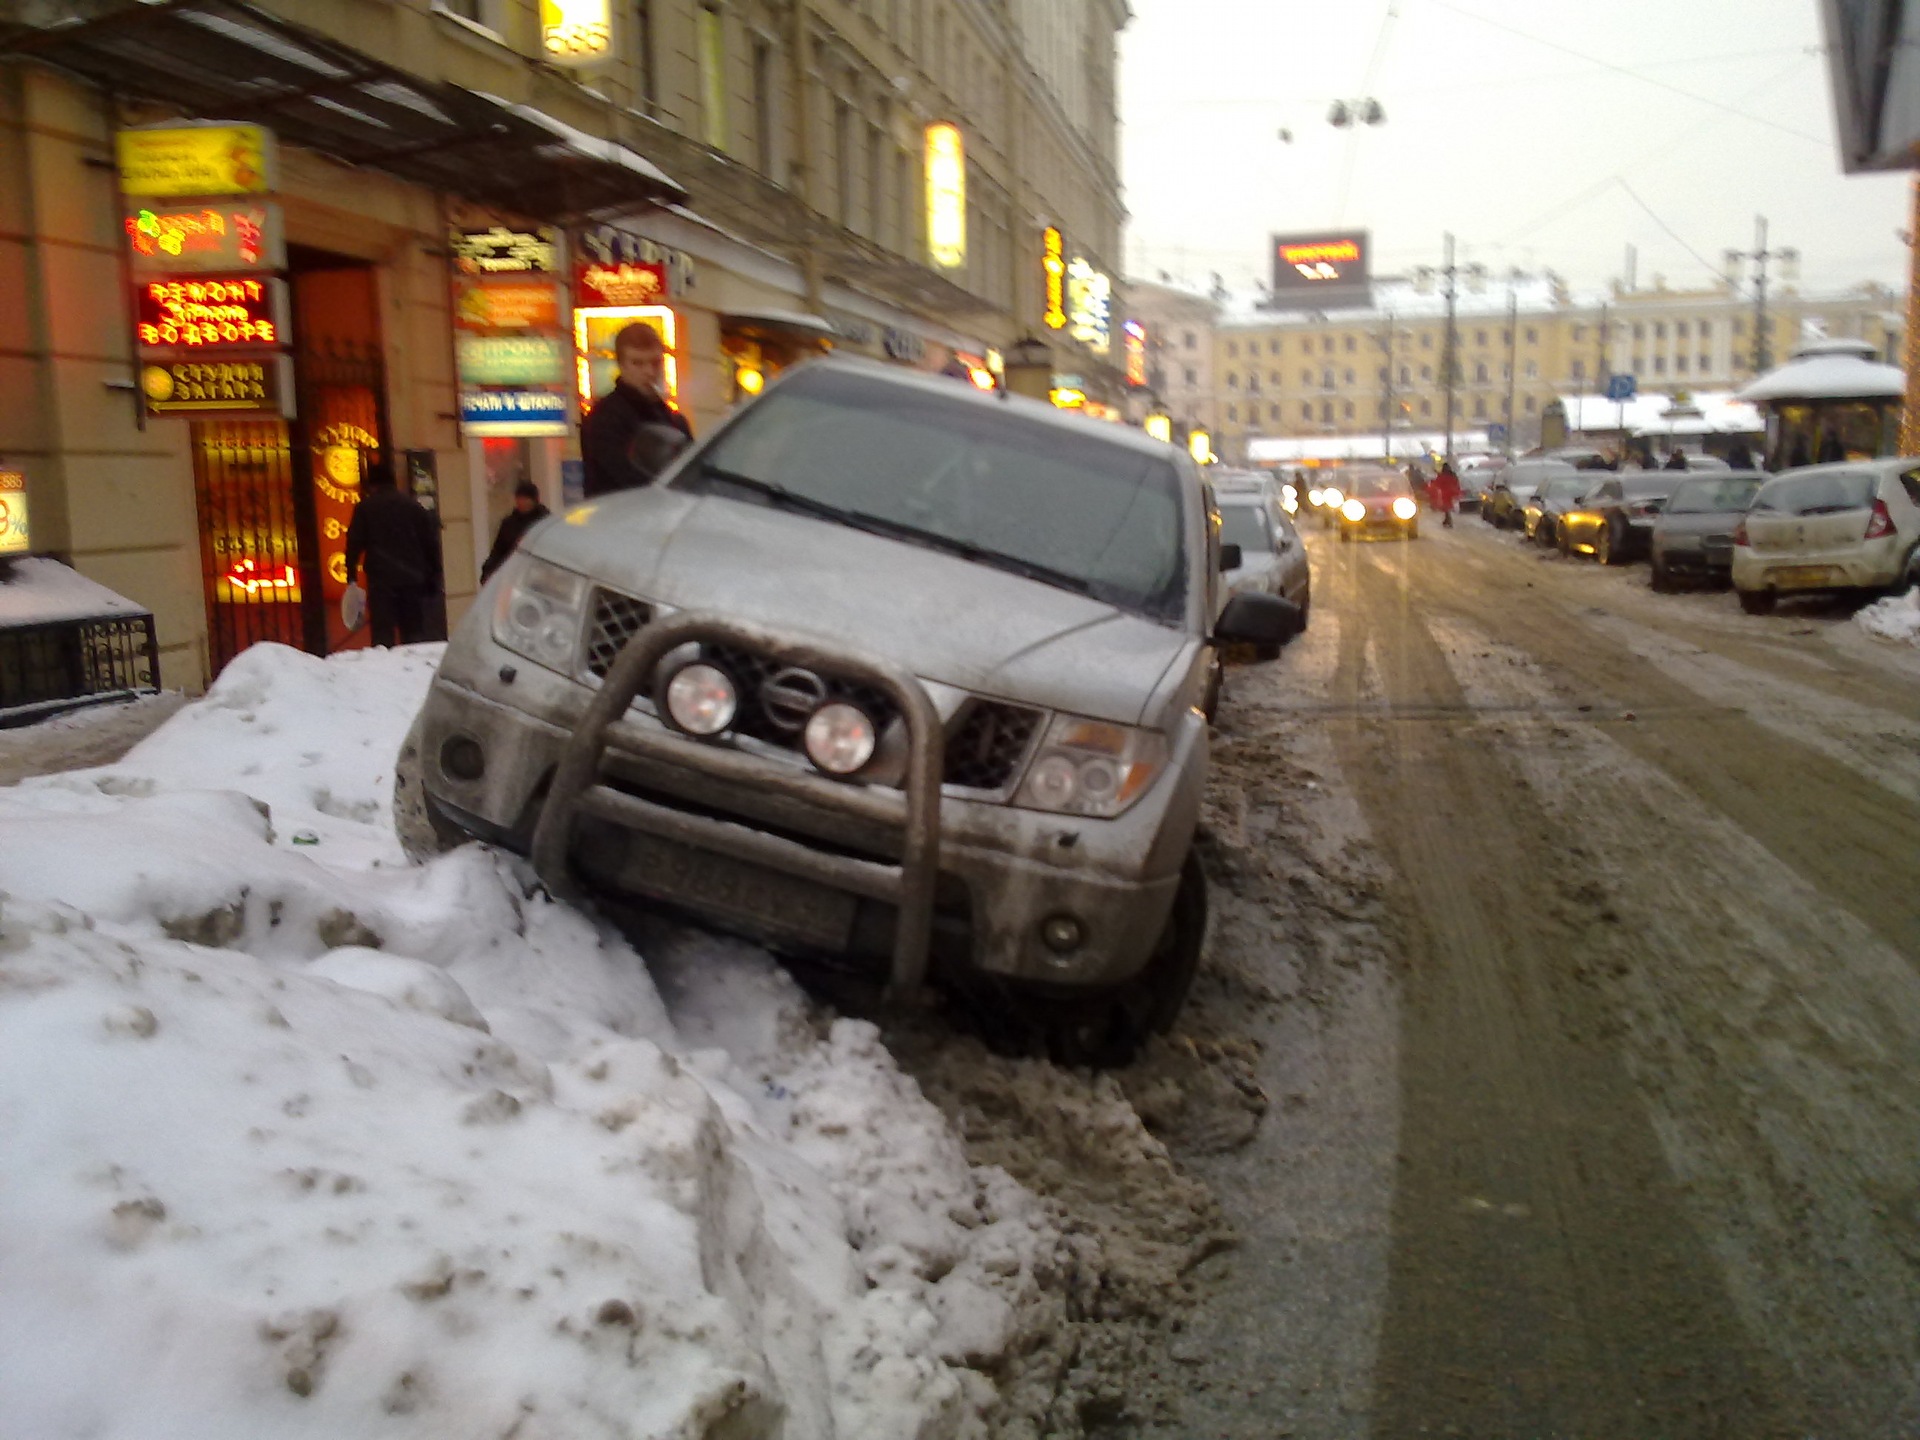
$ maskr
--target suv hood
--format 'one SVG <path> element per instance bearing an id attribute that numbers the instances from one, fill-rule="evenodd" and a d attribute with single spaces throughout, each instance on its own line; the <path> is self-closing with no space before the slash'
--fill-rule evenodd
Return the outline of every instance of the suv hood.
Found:
<path id="1" fill-rule="evenodd" d="M 982 694 L 1129 724 L 1139 723 L 1163 675 L 1199 638 L 1094 599 L 938 551 L 771 506 L 657 487 L 603 499 L 540 527 L 523 548 L 543 559 L 587 575 L 593 581 L 675 609 L 711 609 L 730 618 L 808 632 L 899 663 L 920 677 Z"/>

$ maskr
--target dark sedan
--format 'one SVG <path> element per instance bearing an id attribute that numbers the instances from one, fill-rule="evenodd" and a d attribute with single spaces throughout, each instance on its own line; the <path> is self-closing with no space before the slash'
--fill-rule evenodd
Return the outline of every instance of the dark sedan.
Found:
<path id="1" fill-rule="evenodd" d="M 1524 524 L 1524 505 L 1548 479 L 1580 474 L 1573 465 L 1558 460 L 1527 458 L 1513 462 L 1489 487 L 1481 510 L 1482 518 L 1497 528 L 1518 528 Z"/>
<path id="2" fill-rule="evenodd" d="M 1669 496 L 1686 479 L 1685 472 L 1648 472 L 1610 476 L 1561 519 L 1561 544 L 1564 553 L 1589 555 L 1604 565 L 1622 564 L 1649 555 L 1652 526 Z"/>
<path id="3" fill-rule="evenodd" d="M 1684 480 L 1674 491 L 1651 528 L 1651 588 L 1663 592 L 1672 590 L 1679 579 L 1700 580 L 1724 585 L 1730 582 L 1734 530 L 1751 505 L 1766 474 L 1748 471 L 1706 475 Z"/>

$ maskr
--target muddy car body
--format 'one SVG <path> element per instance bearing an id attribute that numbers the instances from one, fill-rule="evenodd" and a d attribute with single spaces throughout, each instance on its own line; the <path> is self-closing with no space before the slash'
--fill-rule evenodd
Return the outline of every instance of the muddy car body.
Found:
<path id="1" fill-rule="evenodd" d="M 973 992 L 1020 997 L 1049 1035 L 1094 1053 L 1119 1051 L 1173 1017 L 1196 959 L 1205 893 L 1190 852 L 1208 756 L 1204 700 L 1218 641 L 1280 639 L 1296 616 L 1271 595 L 1219 600 L 1217 524 L 1189 459 L 1139 434 L 897 369 L 830 359 L 795 370 L 681 458 L 660 484 L 577 509 L 535 530 L 456 631 L 401 760 L 397 815 L 415 850 L 476 836 L 529 854 L 553 889 L 660 901 L 788 951 L 874 967 L 898 993 L 915 990 L 930 964 Z M 701 711 L 698 698 L 730 691 L 733 703 Z M 828 773 L 834 755 L 862 761 L 849 774 Z"/>

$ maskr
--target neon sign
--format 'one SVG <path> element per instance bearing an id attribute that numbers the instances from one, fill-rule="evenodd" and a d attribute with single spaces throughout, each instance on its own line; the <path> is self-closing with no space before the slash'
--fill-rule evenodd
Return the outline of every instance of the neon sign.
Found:
<path id="1" fill-rule="evenodd" d="M 229 602 L 244 596 L 247 600 L 296 602 L 302 597 L 298 570 L 290 563 L 262 563 L 250 557 L 243 557 L 233 561 L 218 578 L 224 593 L 217 597 Z"/>
<path id="2" fill-rule="evenodd" d="M 925 141 L 925 169 L 929 248 L 934 264 L 944 268 L 959 268 L 966 260 L 966 229 L 964 144 L 959 127 L 944 121 L 927 126 Z"/>
<path id="3" fill-rule="evenodd" d="M 249 205 L 235 208 L 197 206 L 174 209 L 142 207 L 124 217 L 134 269 L 199 272 L 273 270 L 285 263 L 280 212 L 276 205 Z"/>
<path id="4" fill-rule="evenodd" d="M 198 348 L 260 348 L 280 346 L 284 338 L 284 284 L 273 280 L 243 278 L 220 280 L 157 280 L 143 283 L 137 290 L 136 336 L 142 346 Z"/>
<path id="5" fill-rule="evenodd" d="M 281 414 L 291 396 L 290 369 L 285 356 L 253 360 L 218 360 L 151 363 L 143 366 L 140 384 L 147 413 L 152 416 L 217 412 Z"/>
<path id="6" fill-rule="evenodd" d="M 1045 305 L 1044 320 L 1048 327 L 1057 330 L 1063 328 L 1067 322 L 1065 310 L 1065 267 L 1062 233 L 1056 227 L 1047 227 L 1043 233 L 1043 265 L 1045 273 Z"/>
<path id="7" fill-rule="evenodd" d="M 1099 355 L 1110 351 L 1111 278 L 1095 269 L 1082 257 L 1076 256 L 1067 264 L 1068 317 L 1071 323 L 1070 335 Z"/>
<path id="8" fill-rule="evenodd" d="M 1142 387 L 1148 383 L 1147 347 L 1146 328 L 1140 321 L 1129 319 L 1123 324 L 1126 383 L 1131 386 Z"/>
<path id="9" fill-rule="evenodd" d="M 609 0 L 539 0 L 542 47 L 548 59 L 557 64 L 575 66 L 594 63 L 605 59 L 611 47 L 610 9 Z"/>
<path id="10" fill-rule="evenodd" d="M 1273 236 L 1273 290 L 1277 293 L 1313 294 L 1310 304 L 1337 304 L 1350 297 L 1364 298 L 1369 286 L 1368 261 L 1368 237 L 1364 231 L 1343 233 Z"/>

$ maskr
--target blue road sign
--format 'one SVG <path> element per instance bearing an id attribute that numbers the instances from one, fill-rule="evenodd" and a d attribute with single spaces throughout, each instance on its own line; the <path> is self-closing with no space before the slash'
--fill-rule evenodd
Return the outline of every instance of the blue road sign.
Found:
<path id="1" fill-rule="evenodd" d="M 1636 377 L 1631 374 L 1612 374 L 1608 380 L 1606 394 L 1608 399 L 1617 402 L 1623 402 L 1633 399 L 1637 392 Z"/>
<path id="2" fill-rule="evenodd" d="M 1487 424 L 1487 435 L 1489 443 L 1494 445 L 1504 444 L 1507 438 L 1507 426 L 1502 423 L 1495 422 Z"/>

